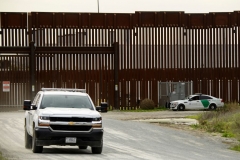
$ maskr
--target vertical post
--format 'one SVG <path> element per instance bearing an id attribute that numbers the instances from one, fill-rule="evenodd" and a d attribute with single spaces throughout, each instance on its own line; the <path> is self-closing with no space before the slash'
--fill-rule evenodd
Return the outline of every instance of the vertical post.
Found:
<path id="1" fill-rule="evenodd" d="M 29 44 L 30 48 L 29 65 L 30 76 L 28 77 L 30 77 L 29 82 L 30 82 L 29 91 L 30 95 L 29 93 L 31 99 L 33 100 L 35 95 L 35 87 L 36 83 L 35 76 L 36 69 L 35 62 L 35 42 L 32 41 L 32 20 L 31 13 L 28 13 L 27 16 L 28 21 L 27 19 L 28 26 L 27 24 L 28 29 L 27 32 L 28 32 Z"/>
<path id="2" fill-rule="evenodd" d="M 35 95 L 35 87 L 36 83 L 35 76 L 36 69 L 35 62 L 35 44 L 32 40 L 30 43 L 30 57 L 29 61 L 30 65 L 29 63 L 30 69 L 30 92 L 31 98 L 33 101 L 33 99 Z"/>
<path id="3" fill-rule="evenodd" d="M 103 72 L 102 65 L 102 54 L 99 54 L 99 65 L 100 75 L 99 88 L 100 96 L 99 100 L 100 98 L 100 103 L 103 102 L 102 95 L 102 91 L 103 93 L 102 89 L 102 85 L 103 87 L 102 82 L 103 82 L 102 79 L 102 70 Z"/>
<path id="4" fill-rule="evenodd" d="M 119 70 L 119 44 L 120 43 L 116 42 L 113 44 L 114 48 L 114 91 L 115 89 L 114 94 L 114 107 L 112 108 L 119 110 L 119 80 L 118 76 Z"/>
<path id="5" fill-rule="evenodd" d="M 98 13 L 99 13 L 99 0 L 97 0 Z"/>

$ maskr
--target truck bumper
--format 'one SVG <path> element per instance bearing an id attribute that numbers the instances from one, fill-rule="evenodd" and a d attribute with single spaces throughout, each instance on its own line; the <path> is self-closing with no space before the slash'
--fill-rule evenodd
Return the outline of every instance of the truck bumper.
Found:
<path id="1" fill-rule="evenodd" d="M 85 146 L 98 147 L 102 146 L 103 132 L 104 132 L 103 129 L 93 129 L 89 132 L 62 132 L 64 131 L 58 132 L 54 132 L 52 131 L 48 128 L 35 128 L 36 141 L 36 145 L 39 146 L 59 145 L 64 145 L 81 146 Z M 77 140 L 76 143 L 66 143 L 65 141 L 66 137 L 76 137 Z"/>

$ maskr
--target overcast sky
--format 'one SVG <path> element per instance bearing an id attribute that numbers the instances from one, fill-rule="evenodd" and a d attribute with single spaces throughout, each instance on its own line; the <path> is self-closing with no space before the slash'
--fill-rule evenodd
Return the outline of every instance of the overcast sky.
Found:
<path id="1" fill-rule="evenodd" d="M 30 11 L 37 12 L 94 12 L 98 12 L 98 3 L 99 5 L 99 13 L 133 13 L 136 11 L 183 11 L 186 13 L 198 13 L 221 12 L 227 12 L 240 11 L 240 0 L 0 0 L 0 12 L 32 12 Z"/>

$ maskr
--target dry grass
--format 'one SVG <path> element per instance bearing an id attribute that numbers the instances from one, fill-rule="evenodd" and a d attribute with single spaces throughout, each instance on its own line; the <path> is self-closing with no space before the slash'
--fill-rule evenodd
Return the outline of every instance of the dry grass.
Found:
<path id="1" fill-rule="evenodd" d="M 205 130 L 209 132 L 216 132 L 221 133 L 223 137 L 232 137 L 238 139 L 240 142 L 240 107 L 238 103 L 228 103 L 222 108 L 215 111 L 207 111 L 200 115 L 199 116 L 197 119 L 199 120 L 199 125 L 198 127 Z M 236 146 L 232 149 L 238 150 L 240 147 L 240 146 Z"/>
<path id="2" fill-rule="evenodd" d="M 0 160 L 7 160 L 7 159 L 3 157 L 1 151 L 0 153 Z"/>

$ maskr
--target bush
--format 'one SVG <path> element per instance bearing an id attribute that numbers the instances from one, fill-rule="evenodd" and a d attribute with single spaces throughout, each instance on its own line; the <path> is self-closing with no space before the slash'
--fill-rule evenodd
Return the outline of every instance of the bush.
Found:
<path id="1" fill-rule="evenodd" d="M 151 99 L 147 99 L 147 98 L 143 100 L 140 102 L 140 108 L 143 109 L 154 109 L 155 108 L 155 104 Z"/>

